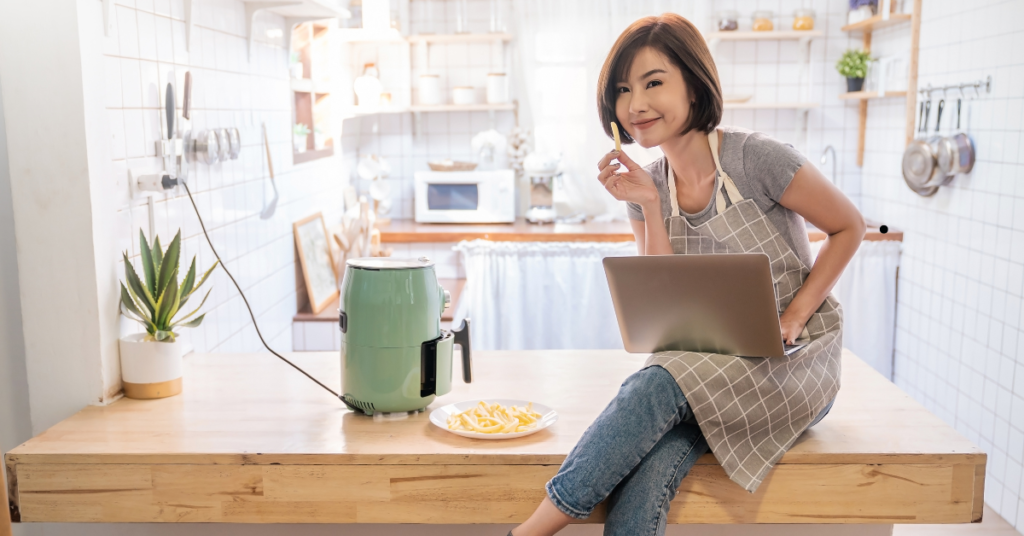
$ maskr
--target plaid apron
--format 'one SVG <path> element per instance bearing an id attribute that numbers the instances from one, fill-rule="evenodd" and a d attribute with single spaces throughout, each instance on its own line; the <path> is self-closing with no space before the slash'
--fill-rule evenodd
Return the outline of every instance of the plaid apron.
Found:
<path id="1" fill-rule="evenodd" d="M 840 386 L 840 363 L 842 344 L 842 310 L 836 299 L 830 294 L 805 325 L 802 337 L 810 337 L 811 342 L 799 351 L 783 358 L 749 358 L 709 353 L 670 351 L 654 353 L 644 366 L 659 365 L 672 374 L 683 392 L 712 451 L 729 477 L 749 492 L 755 491 L 771 468 L 837 393 Z M 779 314 L 785 310 L 810 271 L 792 250 L 754 201 L 743 199 L 731 178 L 723 170 L 719 158 L 717 132 L 713 131 L 709 140 L 717 171 L 715 190 L 717 215 L 697 227 L 692 227 L 679 210 L 673 172 L 669 167 L 667 180 L 673 213 L 665 220 L 674 254 L 761 253 L 769 256 Z M 727 206 L 723 188 L 731 203 Z"/>

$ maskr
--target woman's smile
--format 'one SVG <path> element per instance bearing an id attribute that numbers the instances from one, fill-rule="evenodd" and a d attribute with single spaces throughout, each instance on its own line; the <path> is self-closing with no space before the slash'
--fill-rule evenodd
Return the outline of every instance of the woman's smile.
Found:
<path id="1" fill-rule="evenodd" d="M 653 118 L 645 119 L 631 122 L 631 125 L 635 128 L 642 130 L 649 128 L 655 124 L 661 117 L 657 117 Z"/>

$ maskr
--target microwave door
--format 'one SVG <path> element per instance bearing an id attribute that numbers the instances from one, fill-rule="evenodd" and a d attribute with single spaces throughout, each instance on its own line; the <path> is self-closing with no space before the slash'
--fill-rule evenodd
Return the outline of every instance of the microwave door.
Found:
<path id="1" fill-rule="evenodd" d="M 477 183 L 461 184 L 427 183 L 427 209 L 431 211 L 440 210 L 476 211 L 480 209 L 479 202 L 479 189 Z"/>

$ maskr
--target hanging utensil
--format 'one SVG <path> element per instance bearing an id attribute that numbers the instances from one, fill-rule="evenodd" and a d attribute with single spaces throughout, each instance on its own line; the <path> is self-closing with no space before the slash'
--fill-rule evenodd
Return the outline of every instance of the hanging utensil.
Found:
<path id="1" fill-rule="evenodd" d="M 969 173 L 973 168 L 975 157 L 973 142 L 969 136 L 960 129 L 962 97 L 957 99 L 957 133 L 951 136 L 944 137 L 939 144 L 937 159 L 942 170 L 951 177 L 956 175 Z"/>
<path id="2" fill-rule="evenodd" d="M 931 101 L 929 100 L 921 103 L 919 118 L 918 136 L 908 144 L 903 156 L 902 167 L 904 180 L 910 189 L 921 196 L 929 196 L 934 194 L 939 188 L 925 186 L 936 164 L 934 155 L 930 147 L 923 138 L 926 134 L 931 105 Z"/>
<path id="3" fill-rule="evenodd" d="M 186 71 L 184 78 L 183 110 L 182 115 L 184 119 L 190 119 L 191 103 L 191 89 L 192 81 L 190 71 Z"/>
<path id="4" fill-rule="evenodd" d="M 265 220 L 271 218 L 275 211 L 279 196 L 275 181 L 272 161 L 269 142 L 266 129 L 265 123 L 262 124 L 262 131 L 264 139 L 271 185 L 275 196 L 265 206 L 260 214 L 260 218 Z"/>
<path id="5" fill-rule="evenodd" d="M 934 133 L 927 141 L 935 161 L 935 165 L 928 180 L 925 184 L 926 187 L 936 187 L 946 185 L 952 180 L 953 176 L 945 173 L 941 164 L 939 157 L 939 147 L 944 137 L 940 133 L 942 124 L 941 121 L 945 103 L 945 99 L 940 99 L 938 104 L 937 117 Z"/>

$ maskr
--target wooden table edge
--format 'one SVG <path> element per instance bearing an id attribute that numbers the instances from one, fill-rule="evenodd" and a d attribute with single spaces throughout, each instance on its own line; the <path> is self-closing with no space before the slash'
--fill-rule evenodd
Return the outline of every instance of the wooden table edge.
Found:
<path id="1" fill-rule="evenodd" d="M 164 464 L 217 465 L 470 465 L 561 465 L 566 455 L 488 454 L 450 455 L 444 454 L 418 455 L 312 454 L 237 454 L 215 453 L 162 454 L 158 453 L 102 454 L 18 453 L 16 448 L 4 457 L 8 467 L 18 464 L 115 464 L 140 463 L 154 465 Z M 923 465 L 929 464 L 982 465 L 987 464 L 987 454 L 980 451 L 957 453 L 866 454 L 820 453 L 810 454 L 788 453 L 775 465 L 831 465 L 891 463 L 896 464 Z M 717 459 L 709 452 L 698 460 L 697 465 L 719 465 Z"/>

